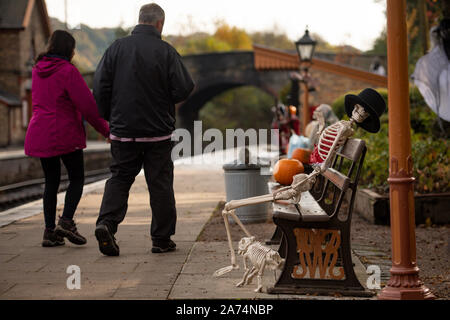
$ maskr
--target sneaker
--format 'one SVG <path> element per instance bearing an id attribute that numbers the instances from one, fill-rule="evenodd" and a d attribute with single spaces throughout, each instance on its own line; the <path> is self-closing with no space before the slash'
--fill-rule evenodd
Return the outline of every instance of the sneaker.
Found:
<path id="1" fill-rule="evenodd" d="M 167 241 L 169 242 L 153 242 L 152 253 L 163 253 L 173 251 L 177 250 L 176 249 L 176 243 L 171 240 Z"/>
<path id="2" fill-rule="evenodd" d="M 64 238 L 57 235 L 54 230 L 45 229 L 43 237 L 42 247 L 51 247 L 60 246 L 65 244 Z"/>
<path id="3" fill-rule="evenodd" d="M 60 217 L 58 224 L 55 229 L 55 233 L 60 236 L 62 237 L 66 237 L 69 241 L 77 245 L 83 245 L 87 243 L 87 242 L 86 238 L 79 234 L 75 223 L 73 220 L 67 220 Z"/>
<path id="4" fill-rule="evenodd" d="M 113 236 L 106 225 L 101 225 L 101 224 L 96 227 L 95 234 L 99 244 L 99 249 L 102 254 L 109 256 L 119 256 L 120 250 L 118 245 L 117 245 L 115 237 Z"/>

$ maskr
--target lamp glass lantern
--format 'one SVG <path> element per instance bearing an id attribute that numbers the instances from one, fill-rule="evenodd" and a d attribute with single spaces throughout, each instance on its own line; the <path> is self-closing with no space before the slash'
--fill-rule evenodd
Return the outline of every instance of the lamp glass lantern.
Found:
<path id="1" fill-rule="evenodd" d="M 299 40 L 295 42 L 296 48 L 301 62 L 311 62 L 317 42 L 318 41 L 316 41 L 310 37 L 308 29 L 306 29 L 304 35 Z"/>

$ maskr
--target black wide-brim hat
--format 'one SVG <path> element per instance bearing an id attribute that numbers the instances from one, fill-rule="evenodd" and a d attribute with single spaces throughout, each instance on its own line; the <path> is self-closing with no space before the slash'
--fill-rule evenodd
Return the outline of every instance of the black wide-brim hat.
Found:
<path id="1" fill-rule="evenodd" d="M 373 133 L 377 133 L 380 129 L 380 122 L 379 118 L 384 112 L 386 108 L 386 104 L 382 96 L 375 90 L 370 88 L 366 88 L 357 95 L 349 94 L 345 96 L 345 108 L 347 115 L 351 118 L 353 110 L 356 104 L 360 105 L 371 115 L 361 123 L 356 124 L 361 127 L 367 131 Z"/>

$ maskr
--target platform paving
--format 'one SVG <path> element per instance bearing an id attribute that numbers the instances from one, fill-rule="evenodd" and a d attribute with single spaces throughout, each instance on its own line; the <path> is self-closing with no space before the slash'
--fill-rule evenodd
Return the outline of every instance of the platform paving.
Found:
<path id="1" fill-rule="evenodd" d="M 164 254 L 152 254 L 149 232 L 151 213 L 149 206 L 149 197 L 143 176 L 138 176 L 130 194 L 128 213 L 116 236 L 119 242 L 121 253 L 119 257 L 105 257 L 99 252 L 94 234 L 95 224 L 103 192 L 104 182 L 100 182 L 87 186 L 76 215 L 76 219 L 80 232 L 87 237 L 88 243 L 84 246 L 76 246 L 66 241 L 66 245 L 58 248 L 42 248 L 40 244 L 43 231 L 42 205 L 39 201 L 29 206 L 28 211 L 35 214 L 27 217 L 20 216 L 20 210 L 8 214 L 9 219 L 17 219 L 0 228 L 0 299 L 153 299 L 336 299 L 336 297 L 318 297 L 291 295 L 273 295 L 252 292 L 256 284 L 239 288 L 234 287 L 242 275 L 242 270 L 236 270 L 218 279 L 212 277 L 212 273 L 219 268 L 230 264 L 227 242 L 201 242 L 195 241 L 211 215 L 218 202 L 226 200 L 223 173 L 217 166 L 192 167 L 180 165 L 175 168 L 175 188 L 178 216 L 177 231 L 173 239 L 177 244 L 177 251 Z M 81 275 L 81 289 L 69 290 L 66 284 L 69 274 L 65 272 L 70 265 L 80 266 Z M 355 269 L 363 285 L 367 276 L 363 267 L 359 260 L 355 258 Z M 273 284 L 277 275 L 268 270 L 264 278 L 265 286 Z M 337 299 L 355 299 L 349 297 Z"/>

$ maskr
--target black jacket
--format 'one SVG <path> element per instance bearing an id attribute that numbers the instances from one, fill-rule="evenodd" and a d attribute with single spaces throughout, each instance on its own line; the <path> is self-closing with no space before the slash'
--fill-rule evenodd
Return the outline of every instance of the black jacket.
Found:
<path id="1" fill-rule="evenodd" d="M 119 137 L 127 137 L 131 138 L 164 136 L 172 133 L 175 129 L 175 104 L 185 100 L 193 90 L 194 84 L 192 79 L 182 62 L 178 53 L 171 45 L 162 40 L 160 34 L 155 27 L 148 25 L 137 25 L 130 36 L 117 40 L 107 49 L 97 68 L 94 79 L 94 94 L 101 116 L 110 123 L 111 133 Z"/>

